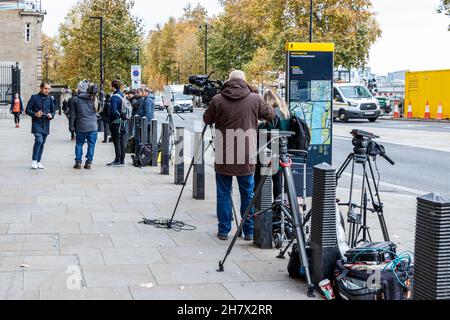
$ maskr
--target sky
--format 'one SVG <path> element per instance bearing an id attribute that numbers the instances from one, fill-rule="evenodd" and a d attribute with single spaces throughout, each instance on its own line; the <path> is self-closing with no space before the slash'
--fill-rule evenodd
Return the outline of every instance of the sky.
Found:
<path id="1" fill-rule="evenodd" d="M 370 50 L 369 67 L 376 73 L 380 75 L 399 70 L 410 70 L 414 71 L 440 69 L 450 69 L 450 33 L 447 28 L 450 23 L 450 17 L 435 13 L 440 0 L 372 0 L 374 12 L 384 34 L 377 41 Z M 178 17 L 182 15 L 183 9 L 189 0 L 166 0 L 162 1 L 148 0 L 137 0 L 133 13 L 143 19 L 147 31 L 152 29 L 158 23 L 164 23 L 171 16 Z M 43 28 L 45 33 L 52 35 L 57 34 L 59 24 L 63 21 L 66 14 L 77 0 L 42 0 L 43 7 L 47 12 Z M 193 4 L 199 3 L 205 7 L 211 15 L 220 13 L 221 8 L 217 0 L 192 0 Z"/>

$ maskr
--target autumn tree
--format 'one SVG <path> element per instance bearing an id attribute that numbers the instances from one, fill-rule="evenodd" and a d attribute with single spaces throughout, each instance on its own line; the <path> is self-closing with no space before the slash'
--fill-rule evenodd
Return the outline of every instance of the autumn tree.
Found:
<path id="1" fill-rule="evenodd" d="M 99 32 L 99 20 L 89 19 L 93 16 L 103 16 L 104 30 L 103 38 L 105 79 L 106 84 L 116 77 L 126 83 L 130 82 L 130 66 L 136 62 L 136 48 L 141 47 L 142 43 L 143 30 L 141 21 L 132 15 L 131 11 L 135 2 L 131 0 L 80 0 L 69 12 L 60 28 L 60 42 L 64 56 L 61 72 L 68 84 L 75 86 L 79 80 L 84 78 L 99 82 L 100 75 Z"/>
<path id="2" fill-rule="evenodd" d="M 443 13 L 448 16 L 450 16 L 450 0 L 441 0 L 441 3 L 438 8 L 438 13 Z M 450 24 L 448 30 L 450 31 Z"/>
<path id="3" fill-rule="evenodd" d="M 43 66 L 42 71 L 44 79 L 48 73 L 48 81 L 54 84 L 64 82 L 60 72 L 63 61 L 63 57 L 59 42 L 57 38 L 48 36 L 44 33 L 42 39 L 42 43 L 43 51 L 42 49 L 43 62 Z"/>

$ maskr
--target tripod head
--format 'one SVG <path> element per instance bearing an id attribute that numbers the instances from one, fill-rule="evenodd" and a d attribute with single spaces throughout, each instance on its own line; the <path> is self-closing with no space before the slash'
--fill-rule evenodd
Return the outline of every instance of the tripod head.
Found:
<path id="1" fill-rule="evenodd" d="M 381 156 L 392 165 L 395 165 L 395 162 L 387 156 L 384 146 L 381 145 L 373 140 L 381 137 L 368 132 L 356 129 L 354 129 L 351 133 L 354 137 L 352 141 L 354 148 L 354 152 L 356 156 L 356 160 L 359 162 L 366 162 L 369 156 L 374 158 L 377 156 Z"/>

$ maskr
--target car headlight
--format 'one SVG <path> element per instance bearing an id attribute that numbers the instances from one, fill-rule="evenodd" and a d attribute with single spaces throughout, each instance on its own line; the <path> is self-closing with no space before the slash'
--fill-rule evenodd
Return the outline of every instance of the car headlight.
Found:
<path id="1" fill-rule="evenodd" d="M 358 107 L 359 105 L 360 104 L 348 102 L 348 105 L 351 107 Z"/>

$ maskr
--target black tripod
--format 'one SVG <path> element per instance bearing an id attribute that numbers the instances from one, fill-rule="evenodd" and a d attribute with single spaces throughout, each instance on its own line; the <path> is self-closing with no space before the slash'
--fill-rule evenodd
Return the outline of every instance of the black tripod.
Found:
<path id="1" fill-rule="evenodd" d="M 375 160 L 376 156 L 380 155 L 393 165 L 395 164 L 385 153 L 383 147 L 377 144 L 371 139 L 380 138 L 364 131 L 353 130 L 352 134 L 354 135 L 353 143 L 354 147 L 354 152 L 350 153 L 342 166 L 337 173 L 337 182 L 348 167 L 352 162 L 349 202 L 340 204 L 342 206 L 348 206 L 349 238 L 348 244 L 351 248 L 355 248 L 361 243 L 367 244 L 373 241 L 370 234 L 370 229 L 367 224 L 367 212 L 377 213 L 384 241 L 388 242 L 390 239 L 384 216 L 384 206 L 380 198 L 378 185 L 375 178 L 371 157 Z M 361 164 L 363 173 L 362 180 L 361 197 L 360 206 L 352 202 L 355 176 L 355 170 L 356 164 Z M 368 195 L 369 194 L 373 208 L 368 208 Z M 359 208 L 359 213 L 354 210 Z M 360 238 L 362 232 L 362 238 Z"/>
<path id="2" fill-rule="evenodd" d="M 304 223 L 303 216 L 300 211 L 291 165 L 293 164 L 289 154 L 288 145 L 288 137 L 292 135 L 292 133 L 282 133 L 280 132 L 278 137 L 273 139 L 279 139 L 280 145 L 280 164 L 282 168 L 288 194 L 289 208 L 284 204 L 275 204 L 293 222 L 295 236 L 300 252 L 299 256 L 301 265 L 305 267 L 306 278 L 308 286 L 308 291 L 307 293 L 309 297 L 314 297 L 314 286 L 311 280 L 311 277 L 308 258 L 306 249 L 305 236 L 303 229 Z M 240 234 L 242 233 L 245 222 L 253 218 L 258 215 L 264 214 L 274 208 L 270 208 L 253 214 L 251 212 L 256 204 L 256 200 L 261 194 L 262 189 L 269 176 L 267 173 L 261 175 L 261 179 L 256 189 L 255 194 L 245 213 L 237 232 L 234 237 L 223 259 L 219 263 L 219 267 L 218 272 L 224 272 L 224 265 L 234 246 Z"/>

